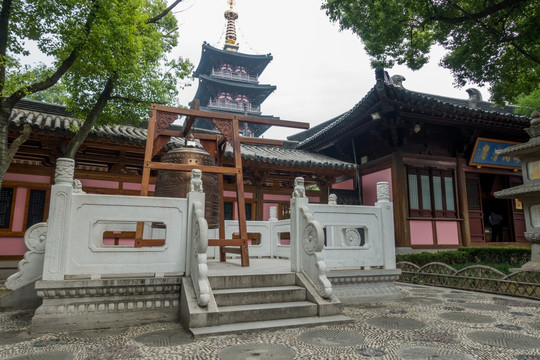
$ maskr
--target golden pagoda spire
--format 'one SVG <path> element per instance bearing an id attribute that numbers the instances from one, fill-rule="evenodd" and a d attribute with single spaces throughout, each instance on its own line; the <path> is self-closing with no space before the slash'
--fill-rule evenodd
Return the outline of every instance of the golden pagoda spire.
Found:
<path id="1" fill-rule="evenodd" d="M 238 18 L 238 13 L 232 9 L 235 3 L 235 0 L 226 0 L 231 8 L 224 12 L 224 16 L 227 21 L 226 38 L 224 48 L 224 50 L 233 51 L 238 51 L 239 46 L 236 42 L 237 38 L 236 33 L 235 22 Z"/>

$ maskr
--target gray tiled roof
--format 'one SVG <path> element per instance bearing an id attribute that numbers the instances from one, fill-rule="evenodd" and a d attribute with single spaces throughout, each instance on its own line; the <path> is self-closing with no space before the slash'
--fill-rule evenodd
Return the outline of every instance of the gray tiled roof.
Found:
<path id="1" fill-rule="evenodd" d="M 514 187 L 506 189 L 499 191 L 494 194 L 496 198 L 509 199 L 518 198 L 522 195 L 537 194 L 540 192 L 540 183 L 530 183 L 528 184 L 524 184 Z"/>
<path id="2" fill-rule="evenodd" d="M 243 160 L 251 160 L 270 165 L 280 166 L 305 167 L 332 169 L 350 172 L 356 168 L 354 164 L 331 158 L 327 156 L 313 153 L 307 151 L 283 147 L 242 144 L 241 152 Z M 71 129 L 79 127 L 82 122 L 74 118 L 62 107 L 55 105 L 47 104 L 42 109 L 48 109 L 47 113 L 39 111 L 41 102 L 26 100 L 19 103 L 18 107 L 14 109 L 10 120 L 11 126 L 20 127 L 25 123 L 31 124 L 34 130 L 62 134 L 74 134 Z M 134 144 L 142 147 L 146 144 L 147 129 L 126 125 L 106 125 L 93 128 L 89 137 L 106 141 Z M 169 149 L 185 145 L 183 138 L 174 138 L 166 145 Z M 229 146 L 225 156 L 232 156 L 232 151 Z"/>
<path id="3" fill-rule="evenodd" d="M 446 117 L 447 122 L 451 118 L 452 114 L 456 115 L 455 125 L 469 125 L 501 128 L 501 131 L 518 129 L 520 131 L 529 124 L 529 117 L 515 114 L 513 106 L 496 107 L 493 103 L 480 100 L 475 101 L 459 99 L 411 91 L 398 84 L 393 83 L 388 77 L 378 78 L 374 87 L 350 110 L 324 123 L 316 132 L 312 129 L 288 138 L 300 142 L 298 148 L 312 150 L 331 142 L 350 131 L 372 121 L 367 111 L 373 111 L 374 107 L 384 101 L 397 104 L 402 112 L 410 111 L 416 113 L 430 114 L 436 117 Z"/>

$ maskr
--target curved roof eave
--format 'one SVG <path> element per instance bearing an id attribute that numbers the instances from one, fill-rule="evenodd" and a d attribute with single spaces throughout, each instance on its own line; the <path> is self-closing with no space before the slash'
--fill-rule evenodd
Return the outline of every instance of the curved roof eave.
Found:
<path id="1" fill-rule="evenodd" d="M 523 128 L 529 125 L 529 118 L 524 116 L 512 113 L 512 107 L 499 108 L 493 107 L 492 103 L 481 101 L 475 104 L 476 107 L 471 107 L 470 101 L 416 92 L 409 90 L 397 85 L 383 81 L 383 88 L 377 89 L 375 85 L 363 99 L 350 110 L 335 118 L 324 127 L 299 143 L 298 148 L 309 150 L 320 148 L 351 129 L 352 125 L 358 125 L 359 116 L 365 111 L 373 107 L 375 101 L 380 102 L 378 92 L 383 93 L 387 100 L 402 105 L 402 101 L 407 101 L 415 106 L 427 109 L 433 113 L 450 112 L 460 112 L 460 116 L 465 116 L 471 119 L 482 118 L 483 125 L 498 126 L 502 128 Z M 406 111 L 408 107 L 402 107 L 401 112 Z M 475 121 L 470 123 L 474 125 Z"/>
<path id="2" fill-rule="evenodd" d="M 193 75 L 197 77 L 202 74 L 207 73 L 208 67 L 210 64 L 209 54 L 215 54 L 224 59 L 228 59 L 237 62 L 248 62 L 253 64 L 258 76 L 262 73 L 273 57 L 270 53 L 262 55 L 249 54 L 238 52 L 219 49 L 212 46 L 206 42 L 203 42 L 200 61 L 198 66 Z"/>

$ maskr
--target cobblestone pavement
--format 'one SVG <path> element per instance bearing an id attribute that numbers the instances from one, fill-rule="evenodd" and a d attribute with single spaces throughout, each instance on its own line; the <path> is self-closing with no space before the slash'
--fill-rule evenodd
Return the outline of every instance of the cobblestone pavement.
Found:
<path id="1" fill-rule="evenodd" d="M 177 323 L 164 323 L 136 326 L 125 329 L 113 329 L 75 333 L 58 332 L 36 335 L 28 334 L 32 312 L 18 311 L 0 313 L 0 359 L 59 359 L 115 360 L 120 359 L 379 359 L 402 359 L 409 360 L 432 359 L 459 360 L 479 359 L 492 360 L 501 359 L 540 360 L 540 301 L 536 301 L 448 289 L 400 284 L 404 299 L 394 302 L 345 307 L 345 314 L 354 319 L 352 324 L 255 332 L 233 335 L 192 339 Z"/>

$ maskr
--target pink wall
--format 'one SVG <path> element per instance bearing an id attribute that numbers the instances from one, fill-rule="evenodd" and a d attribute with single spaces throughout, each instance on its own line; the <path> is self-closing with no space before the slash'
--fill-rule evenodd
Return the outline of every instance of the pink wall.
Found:
<path id="1" fill-rule="evenodd" d="M 0 255 L 23 255 L 26 253 L 27 249 L 24 243 L 23 237 L 2 237 L 0 240 Z"/>
<path id="2" fill-rule="evenodd" d="M 124 182 L 123 185 L 123 189 L 126 190 L 141 190 L 141 184 L 139 183 L 130 183 Z M 155 191 L 155 184 L 149 184 L 149 186 L 148 187 L 149 191 Z"/>
<path id="3" fill-rule="evenodd" d="M 263 199 L 265 200 L 284 201 L 289 201 L 291 197 L 290 195 L 286 195 L 268 194 L 264 194 Z"/>
<path id="4" fill-rule="evenodd" d="M 19 187 L 16 189 L 15 202 L 15 206 L 13 215 L 12 226 L 12 231 L 16 232 L 17 231 L 22 231 L 23 229 L 24 220 L 26 207 L 26 202 L 28 190 L 27 188 Z"/>
<path id="5" fill-rule="evenodd" d="M 456 221 L 437 221 L 436 223 L 437 239 L 437 243 L 440 245 L 459 245 L 458 224 Z"/>
<path id="6" fill-rule="evenodd" d="M 36 183 L 49 184 L 50 182 L 50 177 L 48 176 L 33 175 L 25 174 L 7 173 L 4 178 L 4 180 L 9 181 L 18 181 L 23 182 Z"/>
<path id="7" fill-rule="evenodd" d="M 234 191 L 224 191 L 224 196 L 227 197 L 232 197 L 236 198 L 236 192 Z M 247 199 L 252 199 L 253 197 L 253 193 L 245 192 L 244 194 L 244 198 Z"/>
<path id="8" fill-rule="evenodd" d="M 373 206 L 377 200 L 377 191 L 376 186 L 377 182 L 385 181 L 390 184 L 390 201 L 393 201 L 392 184 L 392 178 L 391 169 L 390 168 L 362 176 L 362 199 L 363 205 Z"/>
<path id="9" fill-rule="evenodd" d="M 354 190 L 354 183 L 353 179 L 350 179 L 339 183 L 333 184 L 332 187 L 334 189 L 353 190 Z"/>
<path id="10" fill-rule="evenodd" d="M 102 188 L 111 189 L 118 189 L 119 187 L 119 182 L 115 181 L 96 180 L 92 179 L 80 179 L 81 182 L 84 187 Z"/>
<path id="11" fill-rule="evenodd" d="M 411 245 L 433 245 L 434 243 L 432 225 L 432 221 L 410 221 Z"/>

